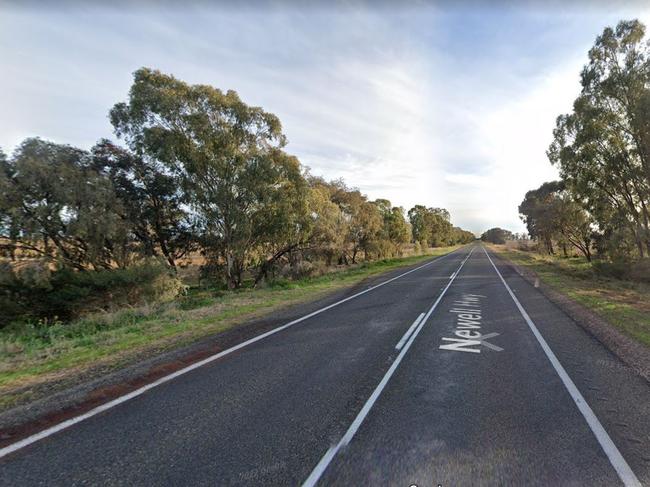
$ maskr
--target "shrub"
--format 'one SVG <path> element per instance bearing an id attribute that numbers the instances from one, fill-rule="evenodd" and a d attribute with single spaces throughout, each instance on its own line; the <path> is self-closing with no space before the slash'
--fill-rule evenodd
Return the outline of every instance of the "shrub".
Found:
<path id="1" fill-rule="evenodd" d="M 6 262 L 0 267 L 0 306 L 3 310 L 0 320 L 0 327 L 16 320 L 60 319 L 67 320 L 89 311 L 106 310 L 146 303 L 157 303 L 169 301 L 185 291 L 185 287 L 179 279 L 171 273 L 165 265 L 155 260 L 147 261 L 129 268 L 95 271 L 78 271 L 67 268 L 51 269 L 43 262 L 34 260 L 13 266 Z"/>
<path id="2" fill-rule="evenodd" d="M 611 261 L 597 261 L 593 263 L 593 267 L 596 272 L 604 276 L 611 277 L 618 279 L 630 280 L 644 282 L 650 282 L 650 259 L 631 260 L 619 258 Z"/>

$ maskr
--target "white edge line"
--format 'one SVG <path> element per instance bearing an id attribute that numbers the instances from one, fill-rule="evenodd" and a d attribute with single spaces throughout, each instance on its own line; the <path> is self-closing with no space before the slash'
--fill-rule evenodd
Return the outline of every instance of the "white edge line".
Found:
<path id="1" fill-rule="evenodd" d="M 536 326 L 515 295 L 488 254 L 487 250 L 483 247 L 485 253 L 516 305 L 534 335 L 580 411 L 585 419 L 624 485 L 630 487 L 638 487 L 642 485 L 586 401 L 539 331 Z"/>
<path id="2" fill-rule="evenodd" d="M 218 353 L 154 381 L 133 391 L 94 408 L 81 415 L 71 418 L 0 449 L 0 458 L 19 450 L 38 441 L 61 431 L 138 396 L 155 387 L 171 380 L 247 346 L 328 310 L 396 280 L 441 260 L 464 248 L 462 247 L 449 253 L 439 256 L 424 264 L 385 281 L 294 320 Z"/>
<path id="3" fill-rule="evenodd" d="M 353 421 L 344 435 L 336 445 L 329 448 L 325 454 L 302 485 L 302 487 L 312 487 L 316 485 L 322 475 L 338 452 L 350 442 L 363 422 L 388 382 L 392 376 L 417 336 L 426 323 L 428 319 L 436 308 L 455 279 L 455 277 L 449 281 L 449 282 L 421 321 L 416 329 L 412 334 L 408 341 L 384 376 Z M 474 246 L 462 262 L 457 270 L 456 276 L 473 252 L 475 248 Z"/>
<path id="4" fill-rule="evenodd" d="M 414 329 L 416 328 L 420 321 L 425 315 L 425 313 L 421 313 L 416 319 L 406 332 L 404 335 L 397 344 L 395 348 L 396 350 L 400 350 Z"/>

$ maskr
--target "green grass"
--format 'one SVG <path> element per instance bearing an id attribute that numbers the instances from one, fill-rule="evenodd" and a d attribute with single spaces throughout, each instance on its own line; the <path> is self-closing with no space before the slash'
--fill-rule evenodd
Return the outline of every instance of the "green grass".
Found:
<path id="1" fill-rule="evenodd" d="M 171 349 L 223 331 L 283 307 L 319 298 L 338 289 L 355 284 L 369 277 L 449 252 L 457 247 L 434 249 L 426 255 L 384 260 L 365 264 L 317 277 L 293 281 L 282 280 L 260 289 L 246 289 L 230 292 L 200 288 L 193 288 L 184 296 L 171 303 L 162 305 L 123 309 L 117 312 L 91 315 L 69 323 L 58 322 L 22 324 L 0 330 L 0 408 L 6 408 L 30 395 L 24 388 L 51 381 L 72 377 L 91 367 L 116 368 L 135 361 L 144 354 Z"/>
<path id="2" fill-rule="evenodd" d="M 580 257 L 560 258 L 539 255 L 535 253 L 516 250 L 507 250 L 501 246 L 492 246 L 493 249 L 514 263 L 532 270 L 547 284 L 557 291 L 566 295 L 600 315 L 614 326 L 637 341 L 650 347 L 650 284 L 610 278 L 598 274 L 585 259 Z"/>

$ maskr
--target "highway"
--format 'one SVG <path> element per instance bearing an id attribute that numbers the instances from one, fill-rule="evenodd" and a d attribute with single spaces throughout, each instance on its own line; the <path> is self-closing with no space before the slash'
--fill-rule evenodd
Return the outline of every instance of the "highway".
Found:
<path id="1" fill-rule="evenodd" d="M 305 316 L 189 370 L 50 433 L 0 450 L 0 484 L 10 486 L 51 485 L 412 485 L 650 485 L 650 386 L 499 258 L 477 243 L 421 265 L 389 273 L 376 285 L 315 310 L 305 306 Z"/>

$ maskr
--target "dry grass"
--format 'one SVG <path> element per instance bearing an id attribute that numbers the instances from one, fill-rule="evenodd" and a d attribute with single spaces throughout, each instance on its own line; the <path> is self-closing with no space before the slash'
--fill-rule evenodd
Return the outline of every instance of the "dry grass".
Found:
<path id="1" fill-rule="evenodd" d="M 566 295 L 597 313 L 614 326 L 641 343 L 650 346 L 650 285 L 644 283 L 617 279 L 599 275 L 585 259 L 579 257 L 561 258 L 521 251 L 503 246 L 491 246 L 491 248 L 516 264 L 531 269 L 547 284 L 557 291 Z"/>
<path id="2" fill-rule="evenodd" d="M 10 406 L 18 400 L 24 400 L 25 388 L 81 374 L 85 370 L 98 367 L 113 368 L 137 361 L 143 355 L 175 348 L 221 332 L 279 309 L 319 298 L 344 287 L 353 285 L 367 278 L 453 250 L 458 247 L 433 249 L 426 255 L 379 261 L 318 277 L 296 281 L 283 281 L 263 289 L 246 289 L 234 292 L 194 288 L 185 296 L 173 302 L 157 306 L 146 306 L 124 309 L 110 313 L 98 313 L 70 323 L 31 324 L 17 329 L 4 329 L 0 331 L 0 408 Z"/>

